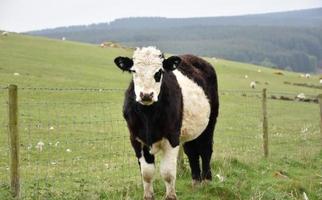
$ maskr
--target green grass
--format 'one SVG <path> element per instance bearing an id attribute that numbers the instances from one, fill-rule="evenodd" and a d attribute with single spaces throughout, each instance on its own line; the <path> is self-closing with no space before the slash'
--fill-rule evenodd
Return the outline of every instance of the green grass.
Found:
<path id="1" fill-rule="evenodd" d="M 109 48 L 101 48 L 97 46 L 67 41 L 61 41 L 13 34 L 6 37 L 0 37 L 0 87 L 5 87 L 9 84 L 16 84 L 20 87 L 19 94 L 19 111 L 21 143 L 21 163 L 22 197 L 26 199 L 142 199 L 142 187 L 137 162 L 129 143 L 128 133 L 121 115 L 123 90 L 111 91 L 105 90 L 101 91 L 28 89 L 33 88 L 126 88 L 130 79 L 130 74 L 120 72 L 113 64 L 113 58 L 119 55 L 132 55 L 129 49 Z M 284 72 L 284 76 L 273 75 L 276 70 L 248 64 L 229 61 L 208 59 L 215 67 L 218 75 L 221 107 L 215 135 L 213 166 L 214 179 L 210 184 L 191 189 L 191 181 L 188 169 L 178 172 L 177 187 L 177 194 L 180 199 L 303 199 L 303 191 L 312 199 L 322 199 L 322 165 L 321 136 L 319 130 L 319 112 L 317 104 L 309 103 L 268 100 L 270 147 L 270 155 L 268 159 L 262 158 L 261 119 L 261 91 L 265 86 L 271 95 L 281 91 L 284 95 L 293 96 L 301 92 L 314 95 L 321 93 L 321 90 L 284 84 L 285 81 L 295 83 L 319 84 L 318 76 L 314 75 L 310 79 L 300 78 L 298 73 Z M 6 125 L 6 113 L 7 89 L 0 89 L 0 199 L 9 199 L 8 143 Z M 160 176 L 156 174 L 155 189 L 157 199 L 162 199 L 165 189 Z M 251 81 L 259 81 L 256 89 L 250 91 L 249 85 Z M 39 141 L 46 143 L 42 151 L 38 151 L 35 147 Z M 286 174 L 286 179 L 275 174 L 279 172 Z M 225 181 L 220 182 L 216 174 L 223 176 Z"/>

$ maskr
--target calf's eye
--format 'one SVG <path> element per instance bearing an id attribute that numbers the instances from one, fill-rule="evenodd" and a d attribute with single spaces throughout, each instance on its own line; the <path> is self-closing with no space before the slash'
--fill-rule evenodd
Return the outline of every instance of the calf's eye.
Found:
<path id="1" fill-rule="evenodd" d="M 156 82 L 160 82 L 162 73 L 163 73 L 162 69 L 159 70 L 159 71 L 154 74 L 154 78 Z"/>

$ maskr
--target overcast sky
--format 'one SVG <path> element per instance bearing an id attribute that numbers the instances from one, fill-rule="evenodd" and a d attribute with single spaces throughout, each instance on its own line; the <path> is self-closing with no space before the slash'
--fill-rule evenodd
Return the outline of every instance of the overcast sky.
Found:
<path id="1" fill-rule="evenodd" d="M 199 0 L 195 1 L 183 0 L 100 0 L 0 0 L 0 30 L 16 31 L 19 32 L 23 31 L 56 27 L 60 26 L 77 25 L 111 21 L 117 18 L 136 16 L 152 16 L 175 17 L 181 17 L 224 16 L 245 14 L 260 13 L 289 10 L 294 10 L 317 7 L 322 7 L 322 0 Z"/>

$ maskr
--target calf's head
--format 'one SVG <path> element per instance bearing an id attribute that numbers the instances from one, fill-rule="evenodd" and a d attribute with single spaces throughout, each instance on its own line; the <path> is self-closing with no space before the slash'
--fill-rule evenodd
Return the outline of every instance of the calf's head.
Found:
<path id="1" fill-rule="evenodd" d="M 154 47 L 145 47 L 141 48 L 138 48 L 134 51 L 133 58 L 123 57 L 119 57 L 115 58 L 114 62 L 121 70 L 129 72 L 132 74 L 133 78 L 135 95 L 136 95 L 136 101 L 144 105 L 150 105 L 158 101 L 158 96 L 159 96 L 164 73 L 174 70 L 179 65 L 181 61 L 180 57 L 172 56 L 166 59 L 163 55 L 162 52 Z"/>

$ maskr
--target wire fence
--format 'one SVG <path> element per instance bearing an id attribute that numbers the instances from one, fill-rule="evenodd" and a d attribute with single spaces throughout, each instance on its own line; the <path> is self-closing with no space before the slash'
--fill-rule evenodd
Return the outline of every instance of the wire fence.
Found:
<path id="1" fill-rule="evenodd" d="M 0 87 L 0 124 L 1 122 L 0 131 L 0 186 L 3 187 L 10 182 L 9 177 L 9 147 L 7 124 L 8 126 L 7 109 L 7 103 L 8 95 L 7 87 Z M 0 198 L 1 196 L 1 191 L 0 193 Z"/>
<path id="2" fill-rule="evenodd" d="M 21 189 L 21 195 L 23 199 L 47 199 L 55 195 L 72 195 L 87 199 L 107 195 L 126 195 L 127 191 L 134 187 L 140 187 L 141 181 L 138 164 L 130 144 L 126 124 L 122 117 L 122 107 L 125 89 L 121 89 L 37 88 L 19 88 L 18 96 L 19 114 Z M 269 154 L 271 159 L 288 158 L 297 159 L 313 157 L 321 150 L 321 138 L 319 124 L 320 119 L 318 105 L 315 100 L 316 95 L 308 96 L 314 100 L 306 102 L 293 99 L 297 94 L 281 92 L 269 92 L 267 101 L 269 125 Z M 220 92 L 220 113 L 216 128 L 214 141 L 214 159 L 225 159 L 236 158 L 248 163 L 255 162 L 263 158 L 262 119 L 262 91 L 246 91 L 226 90 Z M 7 114 L 1 114 L 0 178 L 2 186 L 9 182 L 9 170 L 8 123 Z M 0 90 L 0 113 L 7 113 L 8 101 L 7 88 L 3 86 Z M 282 96 L 291 98 L 286 101 Z"/>

